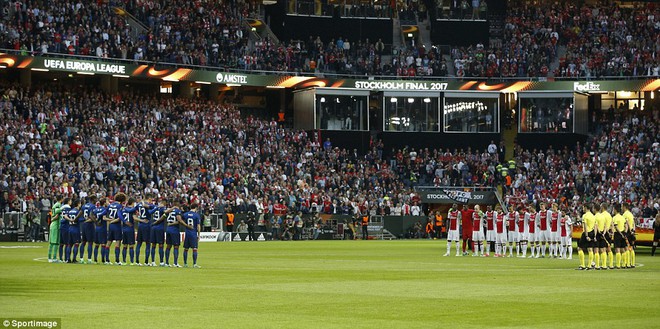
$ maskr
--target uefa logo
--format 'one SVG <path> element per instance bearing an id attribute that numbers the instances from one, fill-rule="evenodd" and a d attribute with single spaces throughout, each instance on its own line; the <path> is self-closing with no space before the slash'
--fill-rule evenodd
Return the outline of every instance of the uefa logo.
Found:
<path id="1" fill-rule="evenodd" d="M 223 78 L 224 78 L 222 73 L 218 73 L 216 76 L 216 81 L 220 83 L 223 82 Z"/>

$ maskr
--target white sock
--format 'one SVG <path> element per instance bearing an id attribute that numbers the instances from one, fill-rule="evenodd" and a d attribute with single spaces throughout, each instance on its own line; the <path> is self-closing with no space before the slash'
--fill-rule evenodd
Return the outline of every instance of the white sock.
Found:
<path id="1" fill-rule="evenodd" d="M 513 249 L 513 246 L 511 245 L 509 245 L 509 254 L 512 255 L 513 255 L 513 251 L 512 253 Z"/>
<path id="2" fill-rule="evenodd" d="M 482 256 L 483 254 L 484 256 L 484 244 L 485 243 L 481 242 L 479 244 L 479 250 Z"/>
<path id="3" fill-rule="evenodd" d="M 520 256 L 520 248 L 521 250 L 520 245 L 520 243 L 517 243 L 516 246 L 516 255 L 519 256 Z"/>
<path id="4" fill-rule="evenodd" d="M 570 245 L 568 245 L 568 252 L 569 258 L 572 258 L 573 249 L 572 244 Z"/>
<path id="5" fill-rule="evenodd" d="M 459 255 L 460 248 L 460 244 L 459 241 L 457 241 L 455 242 L 456 246 L 456 255 Z"/>
<path id="6" fill-rule="evenodd" d="M 447 254 L 451 253 L 450 252 L 451 246 L 451 241 L 447 241 Z"/>

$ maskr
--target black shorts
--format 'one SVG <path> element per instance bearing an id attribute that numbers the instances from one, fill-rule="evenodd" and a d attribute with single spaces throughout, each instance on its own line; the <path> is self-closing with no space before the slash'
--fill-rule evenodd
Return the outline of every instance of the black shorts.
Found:
<path id="1" fill-rule="evenodd" d="M 586 234 L 584 233 L 583 232 L 578 242 L 578 248 L 584 249 L 593 248 L 596 246 L 596 242 L 594 239 L 594 232 L 590 232 Z M 591 241 L 587 241 L 587 236 L 591 237 Z"/>
<path id="2" fill-rule="evenodd" d="M 631 231 L 627 233 L 629 243 L 632 245 L 635 240 L 636 242 L 636 237 L 634 232 Z"/>
<path id="3" fill-rule="evenodd" d="M 596 247 L 599 248 L 607 248 L 607 247 L 609 244 L 607 240 L 606 240 L 602 234 L 599 234 L 598 238 L 597 239 Z"/>
<path id="4" fill-rule="evenodd" d="M 624 238 L 623 234 L 619 233 L 620 232 L 615 232 L 614 237 L 614 247 L 617 248 L 623 248 L 627 247 L 626 239 Z"/>
<path id="5" fill-rule="evenodd" d="M 577 242 L 577 247 L 581 249 L 586 248 L 586 236 L 583 232 Z"/>
<path id="6" fill-rule="evenodd" d="M 599 242 L 598 247 L 601 248 L 607 248 L 607 247 L 612 245 L 613 244 L 613 240 L 609 232 L 604 232 L 606 233 L 601 233 L 599 238 L 598 240 Z"/>
<path id="7" fill-rule="evenodd" d="M 659 241 L 660 239 L 660 231 L 655 231 L 654 236 L 654 241 Z"/>

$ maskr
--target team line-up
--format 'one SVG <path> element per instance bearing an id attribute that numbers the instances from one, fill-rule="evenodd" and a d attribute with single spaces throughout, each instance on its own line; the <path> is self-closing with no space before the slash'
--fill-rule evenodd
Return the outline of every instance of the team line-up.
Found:
<path id="1" fill-rule="evenodd" d="M 86 203 L 81 205 L 81 201 L 60 197 L 52 207 L 49 239 L 48 262 L 57 262 L 76 263 L 79 256 L 81 263 L 93 263 L 113 264 L 110 260 L 110 248 L 115 241 L 115 265 L 134 265 L 157 266 L 155 260 L 156 248 L 158 248 L 160 266 L 181 267 L 178 262 L 180 241 L 180 226 L 185 227 L 184 242 L 184 267 L 188 267 L 188 250 L 192 248 L 193 267 L 197 268 L 198 247 L 201 217 L 197 211 L 197 203 L 184 201 L 169 200 L 170 208 L 165 200 L 155 203 L 153 195 L 147 195 L 145 199 L 139 201 L 122 193 L 117 193 L 111 202 L 106 198 L 97 199 L 95 195 L 86 198 Z M 144 264 L 139 262 L 141 245 L 146 244 Z M 170 265 L 170 252 L 173 248 L 173 263 Z M 120 251 L 123 243 L 122 259 L 120 262 Z M 99 249 L 101 253 L 101 261 L 98 260 Z M 86 248 L 87 260 L 83 257 Z M 135 232 L 135 225 L 137 225 L 137 239 Z M 126 262 L 129 253 L 130 263 Z"/>
<path id="2" fill-rule="evenodd" d="M 52 207 L 49 241 L 48 262 L 76 263 L 78 255 L 81 263 L 98 263 L 99 248 L 101 252 L 101 263 L 110 265 L 110 248 L 115 241 L 115 264 L 157 266 L 155 261 L 156 247 L 159 253 L 160 266 L 179 267 L 180 226 L 185 227 L 184 242 L 184 267 L 188 265 L 188 250 L 193 249 L 193 267 L 197 267 L 198 247 L 201 217 L 197 211 L 197 204 L 171 200 L 169 209 L 164 199 L 157 204 L 151 194 L 139 202 L 119 192 L 111 203 L 106 197 L 99 200 L 94 196 L 88 197 L 85 204 L 81 206 L 81 201 L 60 197 Z M 635 266 L 634 236 L 634 217 L 626 204 L 611 206 L 614 216 L 609 213 L 607 204 L 584 204 L 582 221 L 575 221 L 567 214 L 559 210 L 557 203 L 551 203 L 551 209 L 546 209 L 546 203 L 541 203 L 538 213 L 534 207 L 511 206 L 509 213 L 504 213 L 498 205 L 494 211 L 490 205 L 484 214 L 476 204 L 472 210 L 459 211 L 455 203 L 448 213 L 449 221 L 446 256 L 450 256 L 452 241 L 456 246 L 456 256 L 460 256 L 459 242 L 461 235 L 464 241 L 471 238 L 473 246 L 473 256 L 489 256 L 487 242 L 495 242 L 495 257 L 507 257 L 513 257 L 514 245 L 517 257 L 526 258 L 530 247 L 530 258 L 544 258 L 549 247 L 549 257 L 567 259 L 572 259 L 573 250 L 571 232 L 574 224 L 581 224 L 583 232 L 578 243 L 578 252 L 580 259 L 580 269 L 599 269 L 630 268 Z M 144 264 L 139 262 L 141 245 L 146 244 Z M 471 229 L 461 224 L 467 221 L 472 225 Z M 170 264 L 170 253 L 173 248 L 173 264 Z M 585 264 L 585 252 L 588 256 L 588 264 Z M 87 261 L 83 256 L 87 249 Z M 134 231 L 137 224 L 137 239 Z M 120 262 L 120 250 L 123 256 Z M 127 253 L 130 260 L 127 264 Z"/>
<path id="3" fill-rule="evenodd" d="M 634 217 L 626 204 L 617 204 L 610 207 L 614 214 L 613 217 L 608 210 L 608 204 L 584 204 L 581 221 L 575 220 L 560 210 L 557 203 L 552 203 L 550 210 L 545 203 L 540 203 L 538 212 L 534 207 L 510 206 L 509 213 L 504 213 L 498 205 L 493 212 L 491 205 L 486 212 L 482 212 L 479 205 L 475 205 L 473 209 L 467 209 L 466 204 L 461 212 L 455 203 L 448 212 L 447 252 L 443 256 L 450 256 L 452 241 L 456 246 L 456 256 L 467 255 L 465 250 L 461 255 L 459 241 L 462 237 L 463 241 L 472 240 L 473 256 L 489 256 L 489 243 L 495 243 L 495 257 L 506 257 L 509 248 L 508 257 L 513 257 L 513 249 L 515 245 L 516 257 L 527 258 L 527 248 L 531 249 L 530 258 L 544 258 L 549 248 L 549 257 L 565 259 L 572 259 L 573 248 L 572 241 L 573 225 L 582 225 L 583 232 L 578 243 L 578 253 L 580 260 L 579 269 L 615 269 L 635 267 L 635 253 L 634 249 L 635 233 Z M 585 264 L 585 252 L 588 256 L 588 264 Z"/>

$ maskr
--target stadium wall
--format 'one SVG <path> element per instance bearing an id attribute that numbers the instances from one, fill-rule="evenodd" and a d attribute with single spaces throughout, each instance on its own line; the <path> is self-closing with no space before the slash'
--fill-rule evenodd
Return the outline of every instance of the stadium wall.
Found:
<path id="1" fill-rule="evenodd" d="M 326 138 L 330 138 L 333 147 L 337 147 L 349 149 L 357 148 L 361 153 L 369 150 L 371 141 L 381 139 L 388 148 L 383 150 L 385 155 L 389 155 L 392 148 L 401 148 L 406 147 L 418 149 L 421 148 L 465 148 L 470 147 L 473 149 L 485 150 L 492 140 L 498 142 L 500 139 L 500 133 L 481 133 L 477 134 L 473 133 L 409 132 L 382 132 L 374 133 L 366 131 L 324 130 L 320 132 L 323 142 Z"/>
<path id="2" fill-rule="evenodd" d="M 522 133 L 517 135 L 517 144 L 526 149 L 537 149 L 544 150 L 551 146 L 555 149 L 561 149 L 565 147 L 573 148 L 578 141 L 579 141 L 583 146 L 589 136 L 586 135 L 579 134 L 541 133 L 530 133 L 524 134 Z"/>
<path id="3" fill-rule="evenodd" d="M 468 20 L 464 21 L 452 20 L 440 20 L 431 22 L 431 39 L 434 44 L 460 46 L 466 46 L 474 45 L 478 43 L 488 45 L 489 33 L 489 23 L 485 21 L 476 21 Z"/>
<path id="4" fill-rule="evenodd" d="M 340 37 L 347 38 L 350 42 L 363 41 L 368 38 L 370 42 L 375 42 L 380 38 L 384 44 L 392 44 L 392 32 L 393 26 L 392 20 L 388 19 L 335 18 L 331 17 L 305 16 L 289 16 L 287 15 L 280 24 L 271 24 L 271 28 L 276 35 L 283 41 L 292 40 L 300 40 L 307 41 L 311 35 L 313 37 L 320 36 L 322 41 L 326 43 L 334 39 L 335 40 Z M 383 33 L 383 31 L 388 31 L 388 33 Z"/>

